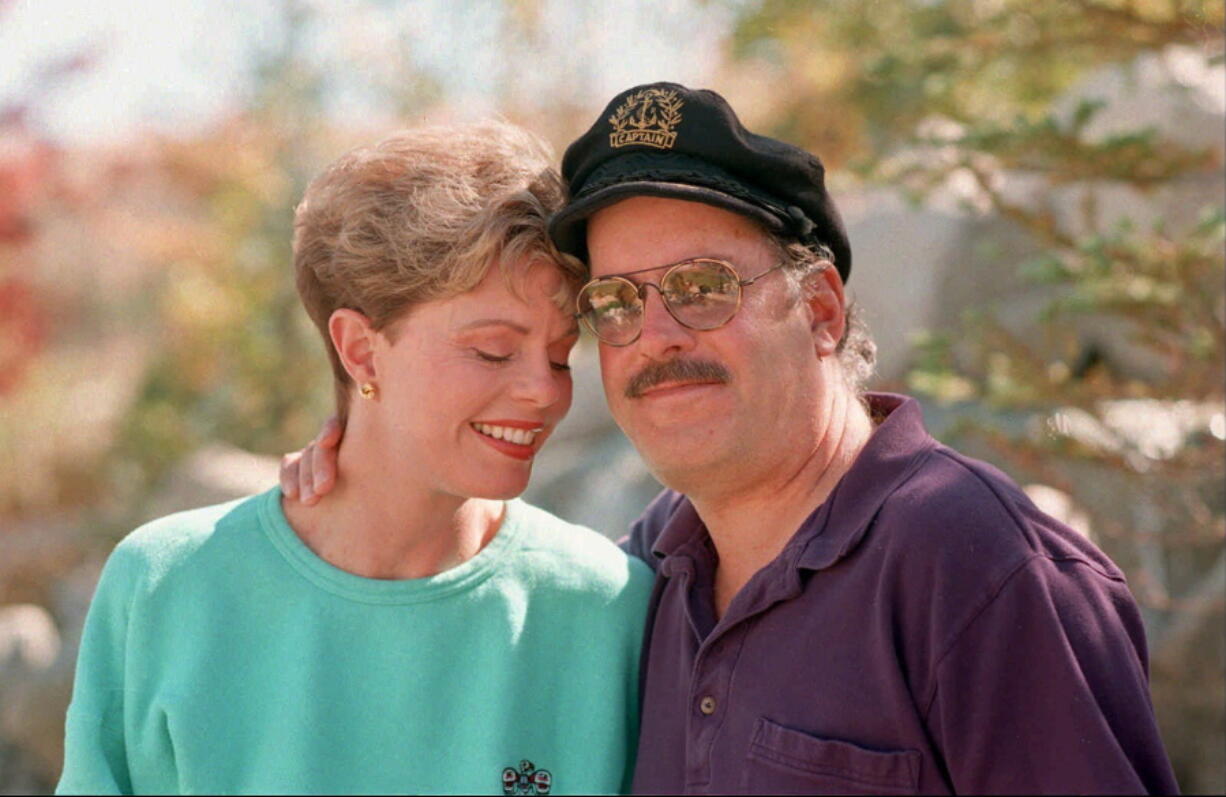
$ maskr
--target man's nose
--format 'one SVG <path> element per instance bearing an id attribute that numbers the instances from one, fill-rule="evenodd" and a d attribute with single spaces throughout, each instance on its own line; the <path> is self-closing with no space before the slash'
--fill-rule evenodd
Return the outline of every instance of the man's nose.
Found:
<path id="1" fill-rule="evenodd" d="M 636 345 L 640 347 L 640 351 L 651 359 L 660 360 L 668 359 L 691 350 L 695 344 L 695 331 L 683 326 L 670 314 L 658 290 L 645 290 L 641 333 Z"/>

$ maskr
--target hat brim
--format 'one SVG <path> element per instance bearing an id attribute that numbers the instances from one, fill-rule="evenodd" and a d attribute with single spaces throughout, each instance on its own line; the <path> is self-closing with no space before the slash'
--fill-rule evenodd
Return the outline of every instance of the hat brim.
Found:
<path id="1" fill-rule="evenodd" d="M 712 188 L 685 183 L 658 181 L 631 181 L 611 185 L 575 199 L 552 217 L 549 222 L 549 232 L 557 248 L 563 252 L 587 260 L 586 221 L 595 212 L 621 201 L 638 196 L 653 196 L 701 203 L 721 208 L 747 217 L 762 224 L 767 230 L 777 233 L 785 229 L 783 222 L 774 214 L 760 206 Z"/>

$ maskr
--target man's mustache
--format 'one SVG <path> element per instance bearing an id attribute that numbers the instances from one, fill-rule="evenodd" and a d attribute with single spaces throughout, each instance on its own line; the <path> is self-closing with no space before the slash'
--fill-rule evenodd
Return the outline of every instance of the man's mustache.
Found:
<path id="1" fill-rule="evenodd" d="M 631 379 L 624 390 L 624 396 L 632 399 L 641 397 L 645 391 L 659 384 L 667 382 L 707 382 L 726 383 L 731 381 L 731 375 L 727 368 L 720 364 L 712 361 L 679 359 L 660 362 L 652 362 Z"/>

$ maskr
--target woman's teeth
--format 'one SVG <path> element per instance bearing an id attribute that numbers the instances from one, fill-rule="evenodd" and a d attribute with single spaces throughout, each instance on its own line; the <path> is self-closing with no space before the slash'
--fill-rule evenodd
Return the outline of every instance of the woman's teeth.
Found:
<path id="1" fill-rule="evenodd" d="M 531 445 L 540 429 L 531 430 L 485 424 L 481 423 L 475 423 L 471 426 L 479 432 L 488 436 L 520 445 Z"/>

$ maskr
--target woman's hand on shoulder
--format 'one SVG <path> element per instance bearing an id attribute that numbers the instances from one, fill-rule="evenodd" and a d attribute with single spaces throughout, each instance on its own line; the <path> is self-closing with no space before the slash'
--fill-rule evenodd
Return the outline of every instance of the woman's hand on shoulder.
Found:
<path id="1" fill-rule="evenodd" d="M 280 471 L 280 484 L 282 492 L 287 498 L 296 499 L 308 506 L 314 505 L 324 495 L 331 491 L 335 484 L 339 445 L 343 436 L 343 427 L 337 417 L 333 416 L 325 422 L 316 438 L 300 451 L 282 456 Z"/>

